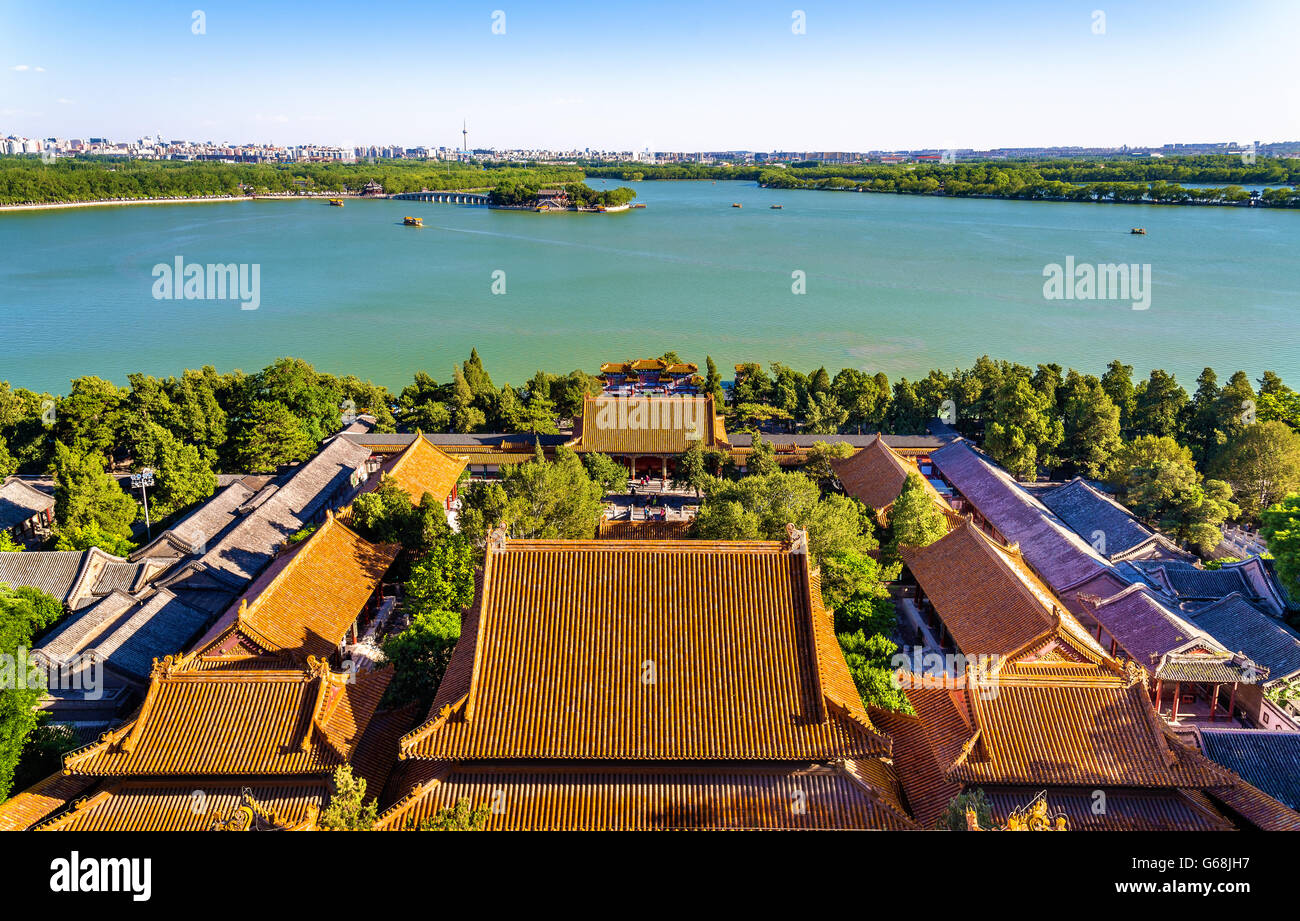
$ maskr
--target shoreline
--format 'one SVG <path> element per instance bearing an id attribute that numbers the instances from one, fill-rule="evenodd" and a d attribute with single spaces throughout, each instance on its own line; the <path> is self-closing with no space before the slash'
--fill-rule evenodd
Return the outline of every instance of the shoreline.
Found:
<path id="1" fill-rule="evenodd" d="M 316 195 L 270 195 L 222 196 L 179 198 L 158 198 L 111 200 L 99 200 L 76 202 L 60 202 L 0 205 L 0 212 L 13 212 L 115 206 L 217 203 L 275 200 L 306 200 L 315 201 L 333 198 L 352 199 L 360 199 L 364 196 L 340 194 L 336 193 Z"/>

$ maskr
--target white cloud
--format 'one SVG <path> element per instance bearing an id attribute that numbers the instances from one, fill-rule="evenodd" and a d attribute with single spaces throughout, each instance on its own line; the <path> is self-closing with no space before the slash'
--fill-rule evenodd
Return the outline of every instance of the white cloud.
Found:
<path id="1" fill-rule="evenodd" d="M 14 65 L 11 69 L 15 71 L 25 71 L 29 70 L 29 65 L 20 64 L 18 65 Z"/>

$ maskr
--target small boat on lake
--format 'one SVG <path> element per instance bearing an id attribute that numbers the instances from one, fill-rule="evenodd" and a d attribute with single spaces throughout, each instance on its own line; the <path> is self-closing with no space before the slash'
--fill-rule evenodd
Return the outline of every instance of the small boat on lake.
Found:
<path id="1" fill-rule="evenodd" d="M 781 210 L 784 206 L 780 204 L 773 204 L 769 206 L 773 210 Z"/>
<path id="2" fill-rule="evenodd" d="M 1145 228 L 1133 228 L 1130 230 L 1130 234 L 1139 235 L 1145 235 L 1147 232 Z"/>
<path id="3" fill-rule="evenodd" d="M 341 199 L 329 199 L 329 206 L 343 207 L 345 202 Z"/>
<path id="4" fill-rule="evenodd" d="M 732 206 L 734 208 L 742 208 L 743 206 L 742 204 L 738 203 L 733 203 Z"/>
<path id="5" fill-rule="evenodd" d="M 422 218 L 408 216 L 403 219 L 403 224 L 407 226 L 422 227 L 423 222 Z"/>

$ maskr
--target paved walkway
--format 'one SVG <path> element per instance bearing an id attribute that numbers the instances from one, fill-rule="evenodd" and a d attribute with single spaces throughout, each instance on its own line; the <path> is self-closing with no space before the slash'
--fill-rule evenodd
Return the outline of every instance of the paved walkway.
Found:
<path id="1" fill-rule="evenodd" d="M 897 597 L 894 602 L 902 617 L 901 622 L 904 628 L 904 635 L 908 642 L 903 645 L 910 646 L 915 645 L 918 628 L 921 632 L 922 641 L 924 652 L 934 652 L 942 655 L 944 651 L 917 608 L 914 600 L 906 597 Z"/>

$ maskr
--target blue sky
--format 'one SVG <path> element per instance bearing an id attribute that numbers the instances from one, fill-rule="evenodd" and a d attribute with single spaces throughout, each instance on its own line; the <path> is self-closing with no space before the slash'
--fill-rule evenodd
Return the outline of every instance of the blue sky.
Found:
<path id="1" fill-rule="evenodd" d="M 1300 106 L 1293 103 L 1300 67 L 1294 54 L 1300 7 L 1294 0 L 1141 2 L 840 2 L 654 3 L 516 2 L 291 2 L 137 2 L 0 0 L 0 135 L 126 138 L 161 132 L 164 137 L 239 142 L 459 145 L 461 118 L 468 119 L 471 146 L 591 148 L 845 150 L 1052 145 L 1144 145 L 1180 141 L 1267 141 L 1300 139 Z M 206 33 L 194 35 L 192 12 L 204 12 Z M 792 31 L 795 9 L 805 14 L 805 34 Z M 494 11 L 504 12 L 505 34 L 493 34 Z M 1104 13 L 1104 33 L 1094 31 L 1095 9 Z"/>

